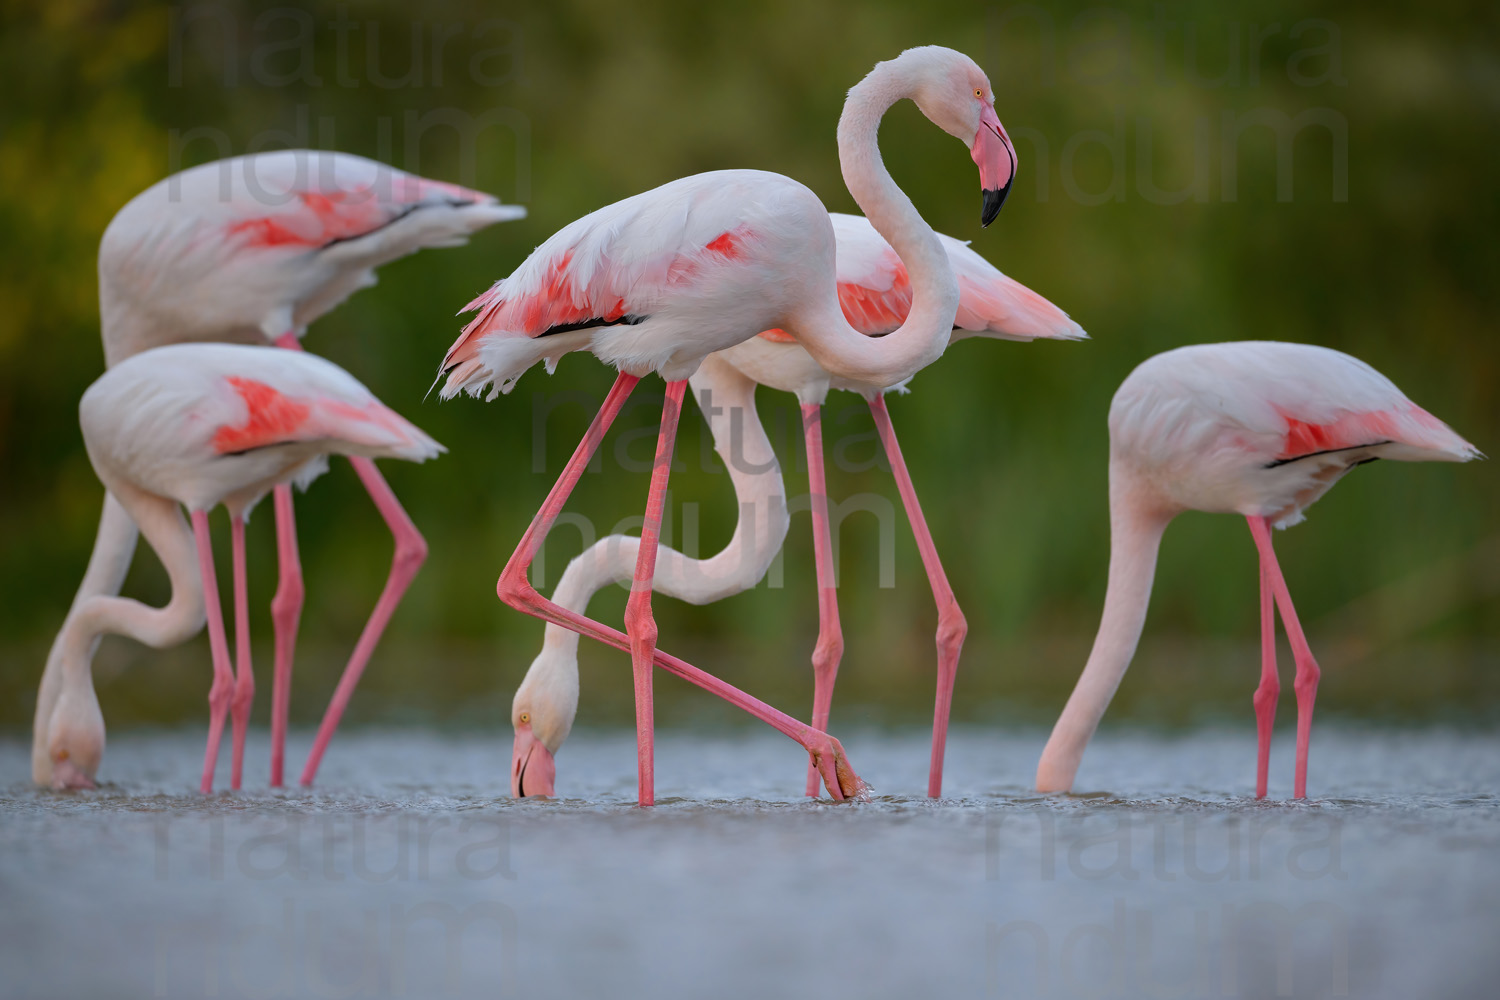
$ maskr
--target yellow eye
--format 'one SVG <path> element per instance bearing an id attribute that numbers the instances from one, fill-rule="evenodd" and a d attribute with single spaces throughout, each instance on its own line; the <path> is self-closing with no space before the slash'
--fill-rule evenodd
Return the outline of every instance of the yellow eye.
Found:
<path id="1" fill-rule="evenodd" d="M 979 99 L 983 100 L 983 94 L 981 89 L 975 88 L 974 95 Z"/>
<path id="2" fill-rule="evenodd" d="M 524 724 L 529 723 L 530 719 L 529 713 L 523 713 L 519 717 L 520 722 Z"/>

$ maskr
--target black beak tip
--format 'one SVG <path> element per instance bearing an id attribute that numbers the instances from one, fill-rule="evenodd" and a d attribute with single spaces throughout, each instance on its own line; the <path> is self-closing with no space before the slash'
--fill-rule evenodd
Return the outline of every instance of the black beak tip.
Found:
<path id="1" fill-rule="evenodd" d="M 988 227 L 998 215 L 1009 194 L 1011 184 L 999 189 L 982 189 L 982 212 L 981 219 L 982 227 Z"/>

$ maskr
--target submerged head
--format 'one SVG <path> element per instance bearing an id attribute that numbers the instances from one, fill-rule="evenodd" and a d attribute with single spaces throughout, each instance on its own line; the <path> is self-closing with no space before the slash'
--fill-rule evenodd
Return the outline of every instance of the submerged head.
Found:
<path id="1" fill-rule="evenodd" d="M 105 723 L 92 687 L 86 686 L 79 690 L 64 691 L 58 700 L 48 725 L 43 748 L 46 757 L 32 761 L 36 783 L 55 789 L 87 789 L 95 787 L 94 779 L 101 761 L 105 743 Z"/>
<path id="2" fill-rule="evenodd" d="M 515 734 L 511 770 L 511 790 L 514 797 L 553 796 L 556 771 L 554 755 L 569 734 L 577 706 L 576 660 L 571 671 L 548 669 L 566 665 L 564 652 L 547 645 L 537 657 L 513 699 L 512 722 Z"/>
<path id="3" fill-rule="evenodd" d="M 1013 146 L 995 111 L 993 90 L 986 75 L 972 59 L 962 53 L 940 46 L 926 46 L 907 50 L 889 64 L 911 81 L 911 96 L 924 115 L 935 124 L 967 145 L 980 173 L 982 192 L 982 225 L 987 226 L 996 218 L 1010 191 L 1017 165 Z"/>

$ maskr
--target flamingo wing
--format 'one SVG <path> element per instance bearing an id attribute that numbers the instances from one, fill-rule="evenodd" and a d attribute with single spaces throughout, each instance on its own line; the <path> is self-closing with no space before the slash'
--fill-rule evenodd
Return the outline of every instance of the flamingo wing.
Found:
<path id="1" fill-rule="evenodd" d="M 1000 272 L 963 242 L 938 233 L 954 269 L 960 289 L 960 302 L 954 330 L 1019 341 L 1038 339 L 1087 339 L 1081 327 L 1050 301 Z M 837 289 L 841 308 L 852 326 L 869 336 L 880 336 L 898 329 L 910 311 L 913 296 L 909 276 L 898 255 L 863 216 L 830 213 L 837 241 Z M 761 336 L 777 342 L 794 342 L 794 338 L 780 329 L 765 331 Z"/>
<path id="2" fill-rule="evenodd" d="M 1165 458 L 1167 453 L 1200 454 L 1222 441 L 1270 468 L 1318 455 L 1382 446 L 1381 457 L 1415 460 L 1469 460 L 1480 453 L 1441 421 L 1407 398 L 1391 381 L 1365 362 L 1329 348 L 1274 341 L 1187 346 L 1147 360 L 1122 385 L 1110 415 L 1111 432 L 1138 449 Z"/>
<path id="3" fill-rule="evenodd" d="M 467 304 L 462 311 L 476 313 L 446 354 L 439 374 L 447 378 L 440 395 L 447 399 L 463 390 L 477 395 L 487 384 L 507 393 L 517 377 L 539 359 L 588 346 L 585 337 L 546 339 L 611 326 L 641 324 L 663 309 L 684 300 L 717 269 L 748 261 L 754 256 L 758 239 L 750 224 L 733 171 L 690 176 L 607 206 L 568 224 L 537 248 L 515 271 Z"/>
<path id="4" fill-rule="evenodd" d="M 436 442 L 367 392 L 351 398 L 351 393 L 285 392 L 269 382 L 242 375 L 224 375 L 219 390 L 220 401 L 227 408 L 243 411 L 215 422 L 210 443 L 217 454 L 236 455 L 262 448 L 301 442 L 338 442 L 366 452 L 418 461 L 434 457 L 443 450 Z"/>
<path id="5" fill-rule="evenodd" d="M 1027 341 L 1038 339 L 1080 340 L 1088 338 L 1082 327 L 1048 299 L 1002 273 L 964 242 L 938 233 L 947 252 L 959 284 L 960 302 L 955 322 L 955 329 L 1006 340 Z"/>
<path id="6" fill-rule="evenodd" d="M 207 180 L 228 170 L 231 195 L 226 204 L 222 233 L 239 247 L 282 248 L 298 252 L 328 249 L 338 244 L 369 236 L 426 207 L 462 208 L 484 206 L 501 208 L 494 196 L 455 185 L 419 177 L 362 157 L 313 151 L 286 151 L 211 164 Z M 525 213 L 518 206 L 504 206 L 503 218 L 517 218 Z"/>

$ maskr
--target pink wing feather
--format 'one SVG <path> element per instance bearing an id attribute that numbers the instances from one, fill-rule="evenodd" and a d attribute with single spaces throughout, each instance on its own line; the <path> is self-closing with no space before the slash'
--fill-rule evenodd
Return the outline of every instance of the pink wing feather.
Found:
<path id="1" fill-rule="evenodd" d="M 491 378 L 480 350 L 503 340 L 533 339 L 566 331 L 641 322 L 713 266 L 748 260 L 753 237 L 717 176 L 695 175 L 607 206 L 574 221 L 543 243 L 511 274 L 468 303 L 462 312 L 477 311 L 445 356 L 440 372 L 446 373 L 445 397 Z M 508 385 L 509 376 L 501 373 L 496 380 Z"/>
<path id="2" fill-rule="evenodd" d="M 1010 340 L 1055 339 L 1085 339 L 1084 330 L 1050 301 L 1000 272 L 961 241 L 939 234 L 957 276 L 961 298 L 954 329 Z M 883 335 L 898 328 L 911 310 L 912 290 L 908 273 L 895 252 L 864 217 L 830 212 L 837 241 L 838 296 L 842 310 L 852 326 L 866 335 Z M 793 336 L 775 328 L 760 335 L 776 342 L 794 342 Z"/>
<path id="3" fill-rule="evenodd" d="M 492 195 L 416 176 L 376 162 L 342 154 L 321 154 L 310 151 L 288 151 L 283 154 L 227 161 L 231 179 L 239 184 L 223 231 L 238 240 L 241 246 L 314 248 L 367 235 L 397 220 L 418 206 L 439 202 L 457 206 L 498 204 Z M 244 176 L 236 178 L 233 171 L 243 172 Z"/>
<path id="4" fill-rule="evenodd" d="M 214 431 L 211 444 L 219 454 L 230 454 L 293 441 L 342 441 L 362 447 L 386 450 L 393 456 L 420 460 L 437 454 L 435 441 L 372 396 L 360 401 L 333 395 L 286 394 L 264 381 L 232 374 L 224 380 L 240 398 L 247 412 L 243 421 L 221 424 Z"/>

